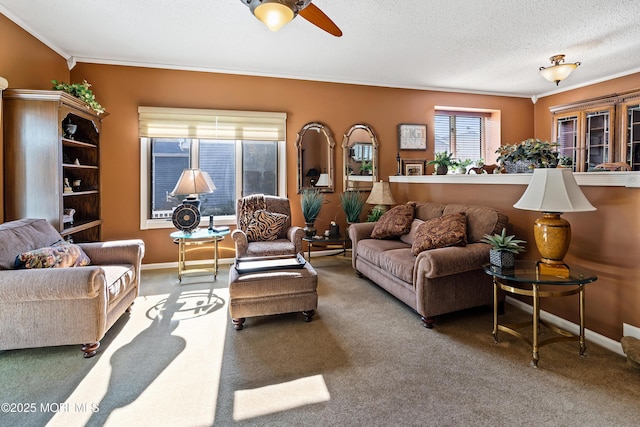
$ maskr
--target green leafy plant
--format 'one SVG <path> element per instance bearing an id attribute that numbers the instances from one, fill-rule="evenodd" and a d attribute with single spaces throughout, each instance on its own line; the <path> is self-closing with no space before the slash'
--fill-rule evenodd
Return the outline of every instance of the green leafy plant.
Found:
<path id="1" fill-rule="evenodd" d="M 371 162 L 366 161 L 362 161 L 360 169 L 363 174 L 370 174 L 370 171 L 371 173 L 373 167 Z"/>
<path id="2" fill-rule="evenodd" d="M 526 243 L 526 241 L 517 239 L 516 240 L 514 235 L 506 236 L 506 230 L 507 229 L 503 228 L 501 234 L 497 234 L 491 235 L 485 234 L 480 241 L 491 245 L 493 250 L 500 252 L 511 252 L 515 254 L 520 253 L 525 251 L 524 247 L 520 245 Z"/>
<path id="3" fill-rule="evenodd" d="M 324 202 L 324 194 L 319 191 L 320 190 L 313 188 L 315 189 L 306 189 L 302 191 L 301 198 L 301 205 L 304 219 L 306 223 L 314 223 L 318 216 L 322 206 Z"/>
<path id="4" fill-rule="evenodd" d="M 558 163 L 558 155 L 557 148 L 559 144 L 541 140 L 536 138 L 529 138 L 519 143 L 511 145 L 505 145 L 500 147 L 495 151 L 500 156 L 496 159 L 503 164 L 506 162 L 526 161 L 531 162 L 531 167 L 543 168 L 556 167 Z"/>
<path id="5" fill-rule="evenodd" d="M 69 84 L 55 80 L 51 80 L 54 90 L 61 90 L 85 102 L 88 106 L 99 114 L 104 113 L 105 109 L 97 102 L 91 88 L 90 90 L 91 85 L 85 80 L 81 83 L 77 83 Z"/>
<path id="6" fill-rule="evenodd" d="M 373 207 L 369 215 L 367 217 L 367 222 L 377 222 L 380 218 L 385 212 L 381 209 L 376 207 Z"/>
<path id="7" fill-rule="evenodd" d="M 439 152 L 435 153 L 435 157 L 434 160 L 431 160 L 427 162 L 428 165 L 447 166 L 452 166 L 453 164 L 452 153 L 449 153 L 446 151 L 442 152 Z"/>
<path id="8" fill-rule="evenodd" d="M 347 222 L 352 223 L 359 222 L 359 218 L 363 208 L 365 201 L 359 192 L 355 191 L 346 191 L 340 194 L 340 198 L 341 206 L 344 211 L 346 216 Z"/>

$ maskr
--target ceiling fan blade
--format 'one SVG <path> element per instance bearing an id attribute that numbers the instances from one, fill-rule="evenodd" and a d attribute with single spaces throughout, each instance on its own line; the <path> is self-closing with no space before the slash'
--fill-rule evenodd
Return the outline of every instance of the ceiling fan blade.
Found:
<path id="1" fill-rule="evenodd" d="M 330 18 L 328 17 L 317 7 L 311 3 L 301 10 L 298 14 L 311 23 L 315 25 L 325 31 L 337 37 L 342 36 L 342 32 Z"/>

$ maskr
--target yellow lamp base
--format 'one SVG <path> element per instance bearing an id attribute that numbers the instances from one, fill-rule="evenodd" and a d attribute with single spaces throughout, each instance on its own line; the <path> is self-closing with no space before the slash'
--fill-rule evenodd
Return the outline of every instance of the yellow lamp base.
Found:
<path id="1" fill-rule="evenodd" d="M 561 213 L 548 213 L 544 212 L 542 217 L 537 219 L 534 224 L 534 235 L 537 247 L 542 257 L 542 262 L 549 265 L 564 265 L 563 259 L 569 249 L 571 237 L 571 230 L 569 222 L 560 217 Z"/>
<path id="2" fill-rule="evenodd" d="M 538 261 L 537 266 L 537 273 L 540 275 L 544 275 L 563 278 L 568 278 L 570 275 L 570 271 L 568 266 L 564 263 L 560 264 L 548 264 L 543 261 Z"/>

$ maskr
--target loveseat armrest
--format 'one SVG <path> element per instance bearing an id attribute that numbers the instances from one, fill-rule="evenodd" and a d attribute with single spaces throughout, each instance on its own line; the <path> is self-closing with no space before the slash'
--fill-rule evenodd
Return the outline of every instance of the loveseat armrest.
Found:
<path id="1" fill-rule="evenodd" d="M 489 246 L 484 243 L 471 243 L 463 247 L 457 246 L 434 249 L 421 252 L 417 257 L 414 272 L 414 283 L 416 283 L 417 275 L 421 274 L 430 279 L 481 269 L 483 265 L 489 263 Z"/>
<path id="2" fill-rule="evenodd" d="M 144 242 L 140 239 L 131 239 L 129 240 L 120 240 L 100 242 L 80 243 L 79 245 L 85 252 L 91 260 L 91 265 L 131 264 L 135 266 L 137 271 L 140 269 L 140 265 L 145 252 L 145 247 Z"/>
<path id="3" fill-rule="evenodd" d="M 294 244 L 296 252 L 301 254 L 303 253 L 302 240 L 305 233 L 302 227 L 296 226 L 291 226 L 287 231 L 287 238 Z"/>
<path id="4" fill-rule="evenodd" d="M 106 279 L 104 270 L 98 266 L 38 269 L 4 270 L 0 271 L 0 303 L 10 302 L 86 299 L 94 298 L 103 293 L 106 299 Z"/>
<path id="5" fill-rule="evenodd" d="M 348 234 L 351 241 L 352 251 L 352 265 L 355 270 L 356 268 L 357 245 L 360 240 L 371 238 L 371 234 L 375 226 L 376 222 L 366 222 L 364 223 L 353 223 L 348 226 Z"/>
<path id="6" fill-rule="evenodd" d="M 248 239 L 246 233 L 240 229 L 237 229 L 232 232 L 231 236 L 234 241 L 235 245 L 236 253 L 236 257 L 239 258 L 246 256 L 248 248 Z"/>

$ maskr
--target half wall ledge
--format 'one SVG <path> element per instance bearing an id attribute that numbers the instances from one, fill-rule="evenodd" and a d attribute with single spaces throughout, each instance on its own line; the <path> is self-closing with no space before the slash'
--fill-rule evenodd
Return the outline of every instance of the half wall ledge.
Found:
<path id="1" fill-rule="evenodd" d="M 389 176 L 389 182 L 402 183 L 443 184 L 478 184 L 485 185 L 489 184 L 506 185 L 528 185 L 533 174 L 527 173 L 520 174 L 483 174 L 479 175 L 465 174 L 437 175 L 405 176 Z M 640 188 L 640 172 L 618 171 L 613 172 L 575 172 L 574 176 L 577 182 L 581 186 L 594 186 L 617 187 Z"/>

